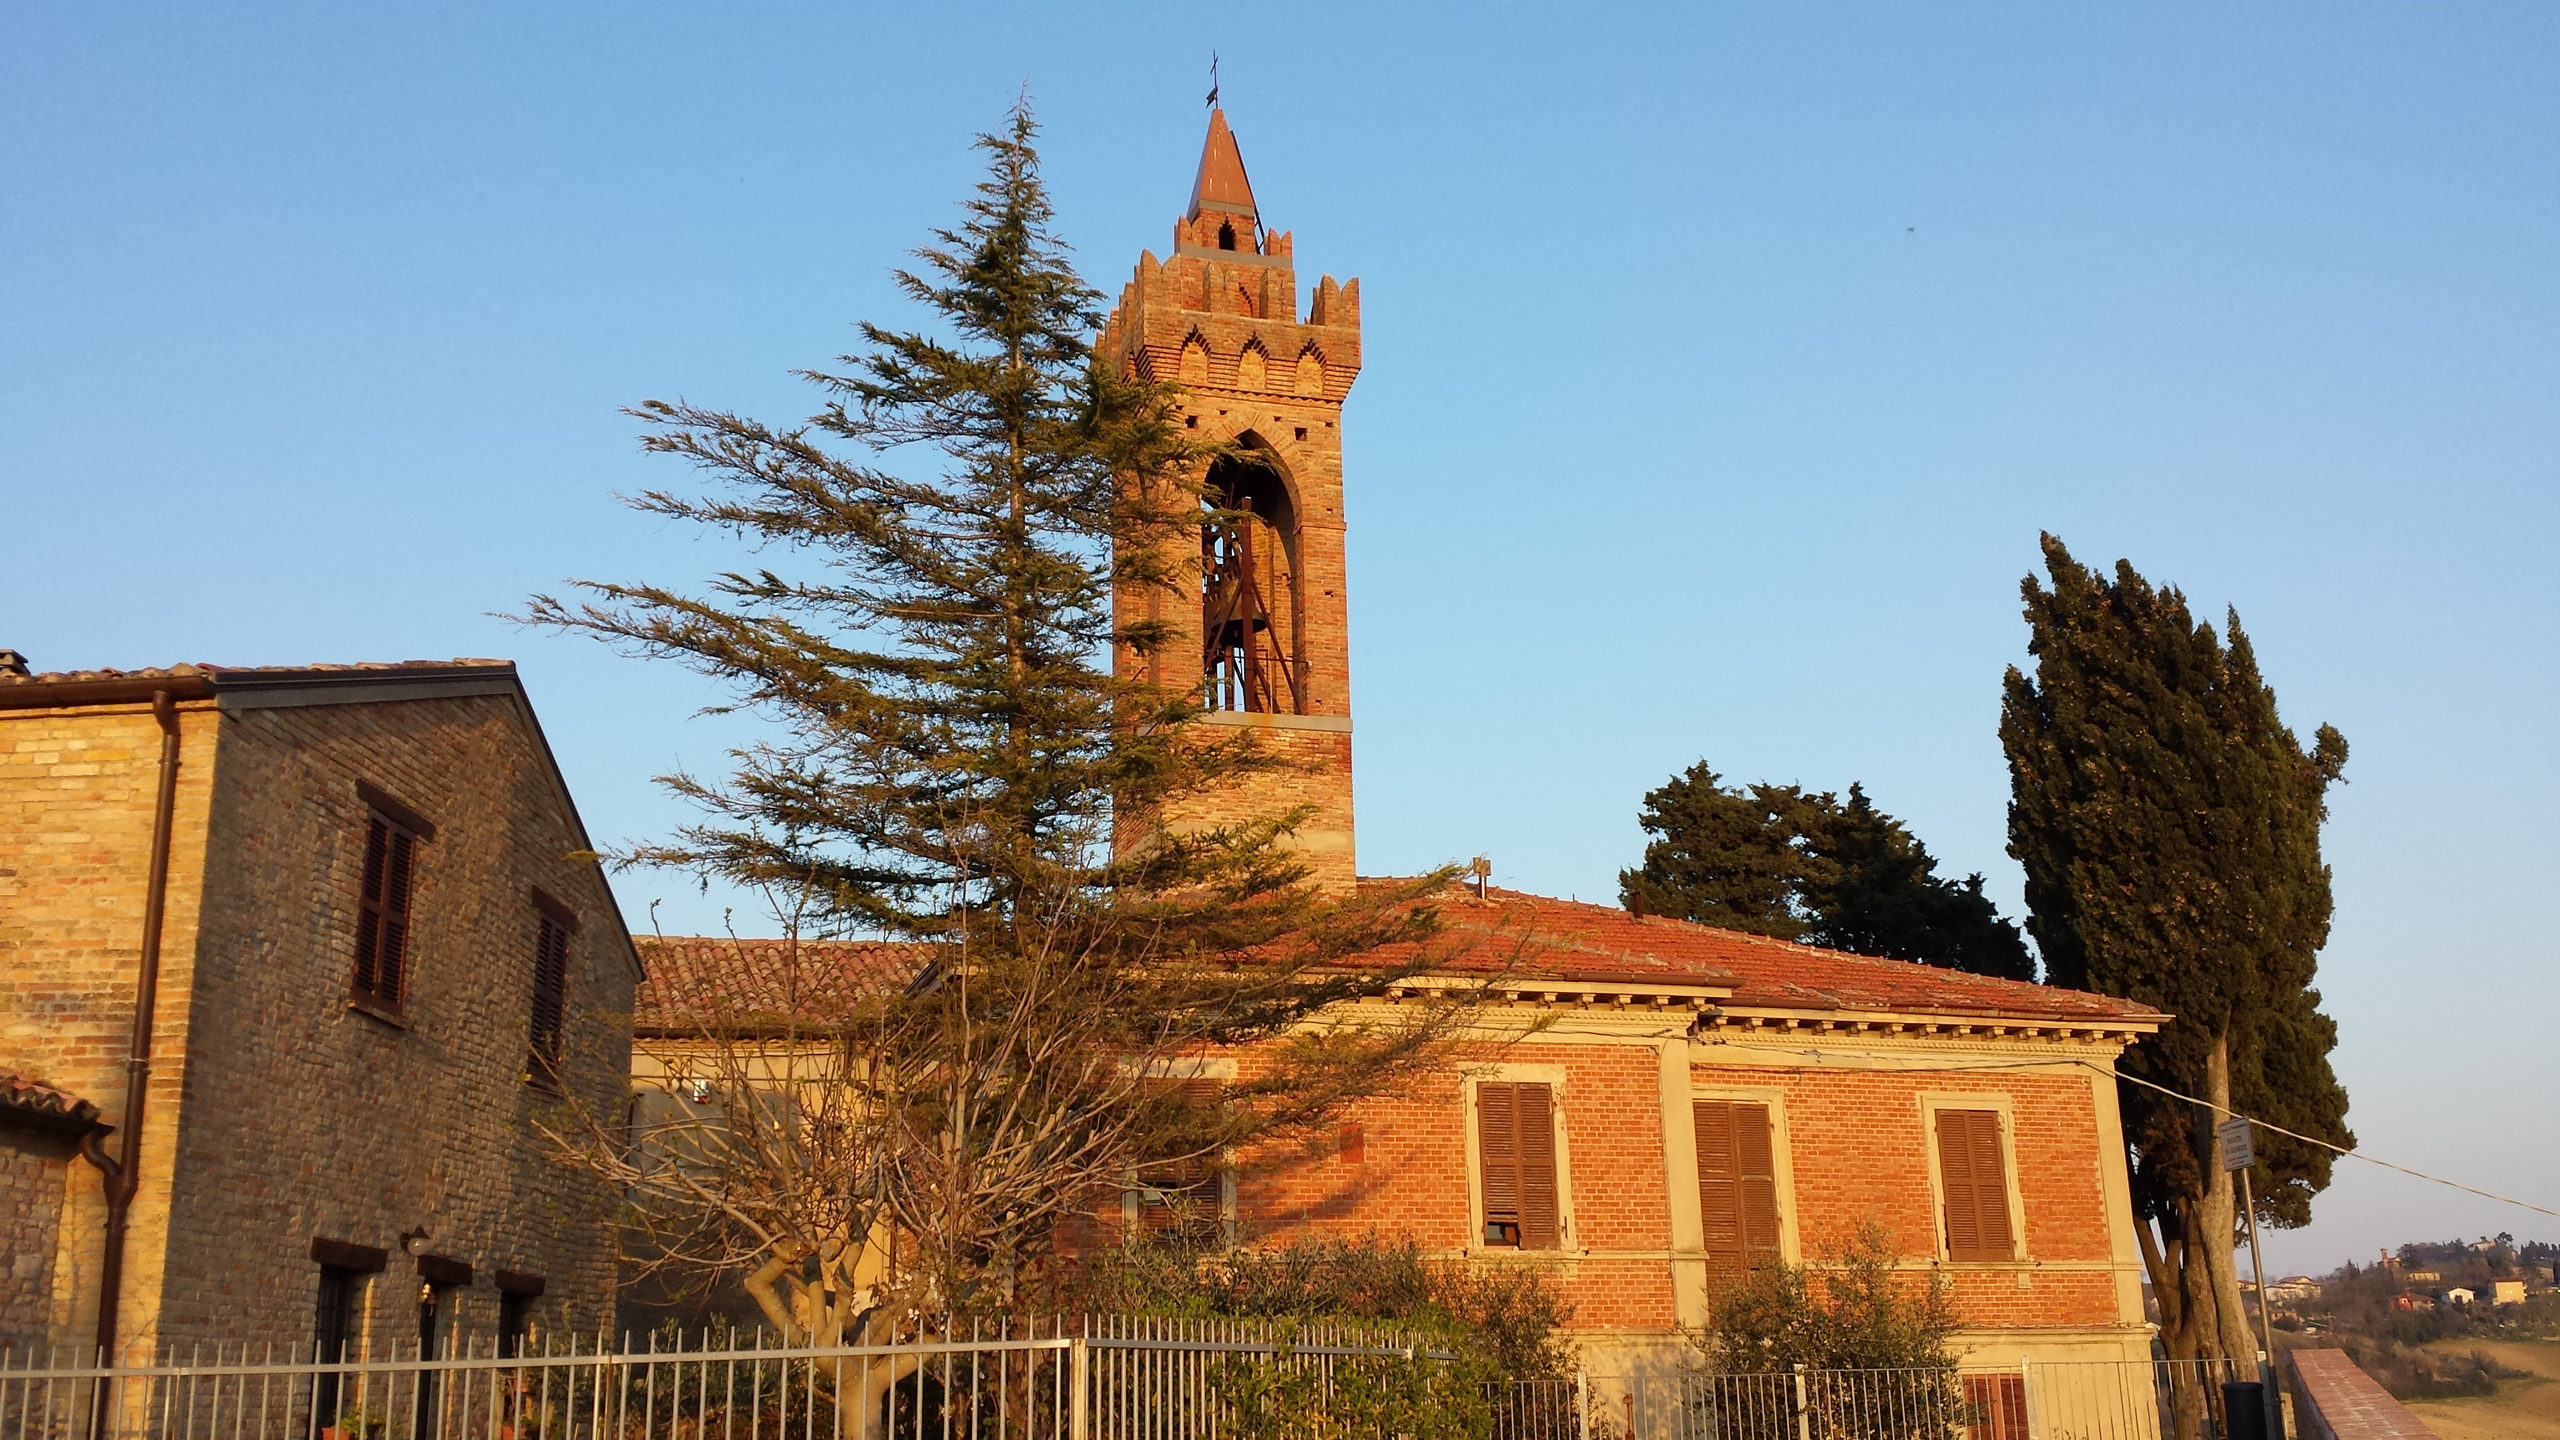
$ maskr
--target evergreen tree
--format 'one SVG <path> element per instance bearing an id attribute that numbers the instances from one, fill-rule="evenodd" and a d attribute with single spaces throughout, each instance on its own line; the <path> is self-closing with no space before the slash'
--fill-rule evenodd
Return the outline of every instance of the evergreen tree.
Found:
<path id="1" fill-rule="evenodd" d="M 1999 917 L 1978 873 L 1959 883 L 1936 875 L 1936 860 L 1902 822 L 1877 808 L 1860 785 L 1852 784 L 1846 803 L 1833 794 L 1765 784 L 1733 790 L 1703 761 L 1646 795 L 1639 822 L 1651 836 L 1641 866 L 1621 872 L 1622 901 L 1631 911 L 2023 981 L 2035 979 L 2034 963 L 2014 924 Z"/>
<path id="2" fill-rule="evenodd" d="M 2078 564 L 2053 535 L 2042 539 L 2051 589 L 2028 577 L 2023 586 L 2035 675 L 2009 670 L 2000 731 L 2011 769 L 2010 852 L 2025 868 L 2031 929 L 2055 983 L 2142 1001 L 2177 1018 L 2121 1060 L 2122 1072 L 2348 1147 L 2347 1099 L 2327 1060 L 2337 1035 L 2311 984 L 2331 915 L 2330 875 L 2318 847 L 2327 787 L 2339 779 L 2348 751 L 2343 735 L 2324 724 L 2306 751 L 2284 725 L 2235 612 L 2222 633 L 2194 620 L 2177 589 L 2157 589 L 2121 560 L 2111 582 Z M 2144 1253 L 2162 1312 L 2164 1338 L 2173 1357 L 2252 1355 L 2232 1264 L 2237 1221 L 2229 1176 L 2200 1156 L 2192 1107 L 2126 1082 L 2119 1089 Z M 2286 1226 L 2307 1223 L 2310 1197 L 2329 1181 L 2330 1152 L 2259 1129 L 2252 1182 L 2262 1220 Z"/>
<path id="3" fill-rule="evenodd" d="M 1936 875 L 1936 860 L 1899 820 L 1877 809 L 1859 784 L 1852 784 L 1846 804 L 1834 803 L 1828 794 L 1813 798 L 1805 846 L 1813 862 L 1803 899 L 1815 920 L 1800 937 L 1811 943 L 1879 957 L 1908 960 L 2000 978 L 2034 981 L 2036 966 L 2015 924 L 2000 917 L 1978 872 L 1957 883 Z"/>
<path id="4" fill-rule="evenodd" d="M 1800 844 L 1807 816 L 1807 799 L 1797 788 L 1754 785 L 1747 790 L 1729 789 L 1703 760 L 1645 796 L 1639 822 L 1650 836 L 1641 867 L 1621 872 L 1622 901 L 1632 911 L 1787 939 L 1799 937 L 1810 924 L 1799 902 L 1808 882 L 1809 858 Z"/>
<path id="5" fill-rule="evenodd" d="M 788 936 L 875 940 L 878 974 L 848 987 L 823 945 L 742 987 L 704 987 L 696 1075 L 718 1091 L 635 1161 L 598 1124 L 576 1151 L 629 1184 L 652 1255 L 741 1276 L 773 1324 L 823 1342 L 880 1332 L 904 1315 L 1001 1306 L 1028 1292 L 1061 1226 L 1090 1215 L 1141 1165 L 1213 1164 L 1236 1147 L 1299 1132 L 1428 1057 L 1463 1003 L 1393 1025 L 1344 1031 L 1313 1023 L 1333 1005 L 1439 961 L 1425 895 L 1443 876 L 1335 902 L 1313 892 L 1288 840 L 1298 815 L 1165 834 L 1114 849 L 1112 826 L 1278 763 L 1244 734 L 1196 724 L 1198 699 L 1114 677 L 1112 647 L 1148 655 L 1167 641 L 1162 627 L 1113 628 L 1114 587 L 1156 587 L 1196 605 L 1202 575 L 1158 538 L 1202 523 L 1208 450 L 1185 442 L 1168 389 L 1096 361 L 1098 301 L 1056 241 L 1027 109 L 981 140 L 989 177 L 898 283 L 933 319 L 930 331 L 861 326 L 864 348 L 835 372 L 803 372 L 826 398 L 810 421 L 787 428 L 685 403 L 647 402 L 645 449 L 688 461 L 710 479 L 705 494 L 647 491 L 635 507 L 747 543 L 761 558 L 700 588 L 589 582 L 578 604 L 537 596 L 531 615 L 709 675 L 770 728 L 721 779 L 669 778 L 704 818 L 624 857 L 763 892 Z M 1213 1097 L 1168 1081 L 1204 1053 L 1252 1044 L 1268 1062 Z M 774 1098 L 776 1054 L 785 1055 L 802 1097 Z"/>

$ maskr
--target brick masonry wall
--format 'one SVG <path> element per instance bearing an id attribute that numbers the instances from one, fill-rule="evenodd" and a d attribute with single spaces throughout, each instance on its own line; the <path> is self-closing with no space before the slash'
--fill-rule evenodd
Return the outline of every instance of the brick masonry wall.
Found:
<path id="1" fill-rule="evenodd" d="M 1687 1071 L 1692 1092 L 1766 1092 L 1777 1101 L 1792 1184 L 1780 1200 L 1804 1254 L 1816 1259 L 1870 1218 L 1884 1225 L 1915 1279 L 1934 1268 L 1948 1277 L 1968 1333 L 1994 1353 L 2014 1353 L 2016 1331 L 2109 1333 L 2122 1328 L 2105 1169 L 2110 1162 L 2087 1076 L 2075 1072 L 1943 1071 L 1953 1056 L 1903 1057 L 1910 1070 L 1852 1070 L 1695 1064 Z M 1551 1271 L 1584 1329 L 1668 1332 L 1679 1318 L 1660 1071 L 1653 1042 L 1632 1037 L 1625 1043 L 1568 1044 L 1549 1039 L 1463 1056 L 1462 1061 L 1562 1067 L 1570 1236 Z M 1454 1067 L 1356 1106 L 1331 1134 L 1243 1158 L 1238 1184 L 1238 1233 L 1249 1242 L 1400 1231 L 1445 1254 L 1473 1249 L 1462 1082 Z M 1940 1256 L 1923 1103 L 1927 1099 L 2008 1110 L 2024 1226 L 2021 1260 L 2010 1263 L 1948 1263 Z M 1486 1263 L 1536 1263 L 1539 1257 L 1479 1251 Z M 1685 1113 L 1687 1096 L 1673 1096 L 1673 1113 Z M 1694 1189 L 1694 1173 L 1684 1170 L 1676 1183 Z"/>
<path id="2" fill-rule="evenodd" d="M 565 1120 L 571 1098 L 601 1119 L 617 1119 L 626 1084 L 633 978 L 607 892 L 593 862 L 569 858 L 577 842 L 523 713 L 511 696 L 252 710 L 227 716 L 214 833 L 223 863 L 207 879 L 196 1030 L 163 1334 L 307 1337 L 312 1321 L 315 1235 L 390 1249 L 394 1258 L 367 1301 L 371 1338 L 415 1340 L 417 1274 L 398 1249 L 400 1231 L 425 1227 L 430 1252 L 471 1263 L 475 1279 L 442 1320 L 485 1333 L 495 1322 L 497 1268 L 545 1276 L 540 1323 L 581 1329 L 609 1320 L 614 1277 L 609 1190 L 550 1159 L 536 1122 Z M 367 812 L 354 787 L 364 779 L 437 825 L 417 855 L 403 1020 L 398 1026 L 347 1006 Z M 530 890 L 538 885 L 581 917 L 572 941 L 563 1094 L 525 1079 L 537 916 Z"/>
<path id="3" fill-rule="evenodd" d="M 393 1251 L 391 1267 L 367 1289 L 365 1331 L 374 1343 L 415 1340 L 417 1273 L 398 1249 L 400 1231 L 425 1226 L 430 1250 L 474 1265 L 474 1283 L 444 1317 L 485 1333 L 495 1316 L 498 1267 L 545 1276 L 539 1323 L 582 1327 L 610 1318 L 613 1277 L 608 1190 L 552 1163 L 533 1125 L 564 1098 L 524 1080 L 537 884 L 582 916 L 572 944 L 566 1092 L 604 1114 L 617 1114 L 627 1077 L 632 975 L 597 867 L 568 857 L 576 843 L 526 714 L 511 694 L 183 713 L 186 740 L 155 1046 L 154 1094 L 127 1262 L 123 1333 L 132 1341 L 246 1340 L 309 1343 L 316 1287 L 315 1235 Z M 1 718 L 0 879 L 14 888 L 0 914 L 0 1061 L 88 1096 L 118 1120 L 123 1032 L 129 1021 L 158 734 L 150 715 L 15 712 Z M 393 1025 L 347 1007 L 365 819 L 356 780 L 377 784 L 439 827 L 418 853 L 405 1024 Z M 71 1169 L 49 1326 L 58 1340 L 84 1339 L 93 1322 L 98 1206 L 94 1172 Z"/>
<path id="4" fill-rule="evenodd" d="M 30 1074 L 100 1105 L 106 1123 L 124 1125 L 126 1057 L 135 995 L 162 731 L 146 707 L 0 711 L 0 1068 Z M 165 1238 L 165 1192 L 147 1178 L 168 1176 L 181 1093 L 196 914 L 195 878 L 202 869 L 218 719 L 209 702 L 179 709 L 181 751 L 153 1046 L 155 1057 L 141 1160 L 146 1186 L 134 1209 L 127 1253 L 127 1312 L 159 1283 L 156 1246 Z M 53 1171 L 63 1184 L 43 1319 L 44 1343 L 84 1344 L 94 1335 L 104 1210 L 98 1174 L 83 1161 Z"/>
<path id="5" fill-rule="evenodd" d="M 74 1157 L 70 1143 L 0 1129 L 0 1363 L 12 1353 L 45 1348 L 48 1342 L 53 1273 L 71 1167 L 88 1168 Z"/>

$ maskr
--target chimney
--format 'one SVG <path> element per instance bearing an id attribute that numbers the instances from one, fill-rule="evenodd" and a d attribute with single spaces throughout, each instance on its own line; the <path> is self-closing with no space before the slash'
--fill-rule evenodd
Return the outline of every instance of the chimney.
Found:
<path id="1" fill-rule="evenodd" d="M 0 674 L 24 677 L 31 673 L 29 662 L 22 653 L 11 649 L 0 649 Z"/>

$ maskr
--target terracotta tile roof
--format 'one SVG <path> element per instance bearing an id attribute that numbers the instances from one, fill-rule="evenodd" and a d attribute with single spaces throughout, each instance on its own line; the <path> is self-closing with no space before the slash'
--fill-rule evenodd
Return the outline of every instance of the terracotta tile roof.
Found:
<path id="1" fill-rule="evenodd" d="M 913 977 L 923 947 L 885 942 L 635 936 L 647 976 L 635 995 L 635 1025 L 646 1034 L 683 1033 L 709 1021 L 725 1028 L 780 1025 L 787 1018 L 809 1021 L 841 1017 L 868 996 L 890 986 L 902 987 Z"/>
<path id="2" fill-rule="evenodd" d="M 99 1106 L 34 1077 L 13 1073 L 0 1073 L 0 1123 L 73 1135 L 109 1128 L 98 1124 Z"/>
<path id="3" fill-rule="evenodd" d="M 1657 985 L 1706 988 L 1727 1008 L 1999 1017 L 2054 1022 L 2155 1024 L 2168 1017 L 2137 1003 L 2084 992 L 1836 951 L 1658 917 L 1636 917 L 1618 908 L 1495 889 L 1482 901 L 1462 890 L 1440 901 L 1442 918 L 1453 930 L 1482 939 L 1447 968 L 1463 975 L 1514 965 L 1518 977 L 1597 987 Z M 744 940 L 703 937 L 639 938 L 648 976 L 637 1002 L 640 1029 L 662 1033 L 684 1030 L 683 1016 L 717 1016 L 727 1025 L 769 1024 L 795 1013 L 805 1020 L 840 1014 L 876 987 L 903 986 L 913 976 L 921 947 L 884 942 Z"/>
<path id="4" fill-rule="evenodd" d="M 1443 903 L 1442 914 L 1453 927 L 1505 936 L 1526 935 L 1535 942 L 1519 961 L 1525 973 L 1569 981 L 1616 981 L 1648 977 L 1660 982 L 1733 987 L 1729 1006 L 2003 1016 L 2053 1020 L 2158 1022 L 2162 1013 L 2134 1002 L 2051 986 L 1985 977 L 1913 963 L 1862 956 L 1658 917 L 1638 917 L 1616 907 L 1554 899 L 1496 888 L 1482 901 L 1468 895 Z"/>

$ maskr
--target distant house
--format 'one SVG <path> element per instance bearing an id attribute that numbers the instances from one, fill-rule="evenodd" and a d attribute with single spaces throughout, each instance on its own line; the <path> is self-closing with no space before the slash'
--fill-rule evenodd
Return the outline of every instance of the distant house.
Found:
<path id="1" fill-rule="evenodd" d="M 2395 1311 L 2422 1311 L 2436 1308 L 2436 1301 L 2425 1295 L 2414 1292 L 2403 1292 L 2391 1297 L 2391 1308 Z"/>
<path id="2" fill-rule="evenodd" d="M 2450 1306 L 2468 1306 L 2475 1302 L 2476 1296 L 2475 1292 L 2467 1288 L 2455 1287 L 2442 1292 L 2439 1298 L 2443 1304 Z"/>
<path id="3" fill-rule="evenodd" d="M 2439 1271 L 2431 1269 L 2417 1269 L 2406 1272 L 2405 1278 L 2412 1283 L 2431 1283 L 2441 1281 L 2442 1276 Z"/>
<path id="4" fill-rule="evenodd" d="M 2318 1281 L 2308 1276 L 2296 1275 L 2272 1282 L 2265 1289 L 2270 1303 L 2279 1306 L 2297 1306 L 2319 1300 L 2324 1292 Z"/>
<path id="5" fill-rule="evenodd" d="M 2498 1279 L 2490 1282 L 2493 1304 L 2500 1306 L 2522 1304 L 2526 1298 L 2525 1283 L 2519 1279 Z"/>

